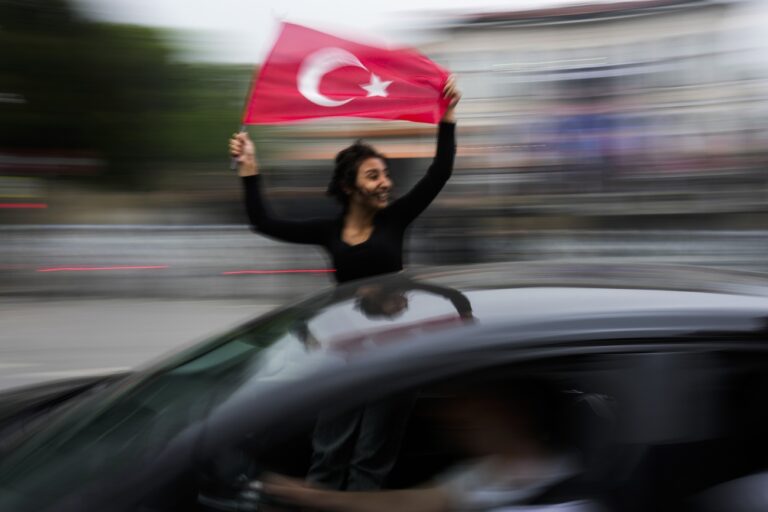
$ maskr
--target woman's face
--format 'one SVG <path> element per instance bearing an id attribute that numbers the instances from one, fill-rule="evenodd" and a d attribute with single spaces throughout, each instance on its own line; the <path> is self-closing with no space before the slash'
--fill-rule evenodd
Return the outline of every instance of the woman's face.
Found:
<path id="1" fill-rule="evenodd" d="M 358 168 L 356 179 L 355 189 L 350 193 L 350 200 L 360 202 L 362 206 L 377 210 L 385 208 L 389 203 L 389 195 L 392 184 L 386 164 L 381 158 L 372 157 L 363 161 Z"/>

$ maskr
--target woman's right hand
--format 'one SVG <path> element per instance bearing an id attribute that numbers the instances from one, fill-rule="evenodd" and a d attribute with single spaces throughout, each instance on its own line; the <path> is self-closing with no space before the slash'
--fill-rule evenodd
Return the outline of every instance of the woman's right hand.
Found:
<path id="1" fill-rule="evenodd" d="M 229 141 L 229 152 L 232 158 L 235 158 L 238 164 L 238 172 L 241 177 L 251 176 L 259 174 L 255 153 L 255 146 L 246 131 L 233 134 Z"/>

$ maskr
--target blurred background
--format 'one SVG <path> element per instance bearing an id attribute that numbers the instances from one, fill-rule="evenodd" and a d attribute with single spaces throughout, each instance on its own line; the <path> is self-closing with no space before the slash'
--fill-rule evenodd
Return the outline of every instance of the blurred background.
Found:
<path id="1" fill-rule="evenodd" d="M 659 262 L 768 271 L 768 174 L 768 5 L 760 0 L 527 1 L 485 2 L 391 2 L 375 7 L 342 0 L 330 8 L 315 2 L 218 2 L 215 7 L 172 0 L 130 2 L 123 0 L 0 0 L 0 277 L 0 386 L 139 363 L 153 354 L 332 283 L 325 255 L 318 249 L 274 242 L 248 231 L 238 181 L 228 167 L 226 140 L 237 127 L 248 84 L 267 51 L 281 18 L 338 33 L 366 32 L 387 41 L 411 45 L 456 74 L 464 95 L 459 110 L 457 170 L 444 191 L 411 230 L 406 256 L 410 266 L 531 260 Z M 294 218 L 333 214 L 336 206 L 323 195 L 336 151 L 362 136 L 391 158 L 396 188 L 405 191 L 422 175 L 434 151 L 434 126 L 408 123 L 334 119 L 290 125 L 251 127 L 275 211 Z"/>

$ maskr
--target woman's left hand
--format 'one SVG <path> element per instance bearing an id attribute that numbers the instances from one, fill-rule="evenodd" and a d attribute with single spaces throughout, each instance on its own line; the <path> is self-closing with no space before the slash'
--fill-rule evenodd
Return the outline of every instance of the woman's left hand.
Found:
<path id="1" fill-rule="evenodd" d="M 461 98 L 461 94 L 455 83 L 455 77 L 451 75 L 445 85 L 443 91 L 443 97 L 449 99 L 449 104 L 442 119 L 443 122 L 455 122 L 454 110 L 456 106 Z"/>

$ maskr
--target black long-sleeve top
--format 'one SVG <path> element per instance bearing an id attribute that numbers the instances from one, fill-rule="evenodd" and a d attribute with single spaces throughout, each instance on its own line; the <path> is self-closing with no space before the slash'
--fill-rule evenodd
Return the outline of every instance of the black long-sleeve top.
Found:
<path id="1" fill-rule="evenodd" d="M 330 254 L 334 268 L 336 281 L 340 283 L 381 274 L 403 270 L 403 239 L 406 228 L 434 199 L 448 180 L 452 172 L 456 148 L 455 139 L 455 123 L 439 123 L 436 155 L 426 174 L 409 192 L 374 215 L 374 228 L 369 238 L 360 244 L 350 245 L 342 240 L 343 220 L 341 215 L 334 218 L 305 220 L 301 221 L 278 219 L 274 217 L 263 199 L 260 175 L 243 178 L 246 208 L 251 225 L 254 230 L 271 237 L 289 242 L 322 245 Z"/>

